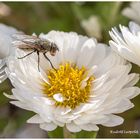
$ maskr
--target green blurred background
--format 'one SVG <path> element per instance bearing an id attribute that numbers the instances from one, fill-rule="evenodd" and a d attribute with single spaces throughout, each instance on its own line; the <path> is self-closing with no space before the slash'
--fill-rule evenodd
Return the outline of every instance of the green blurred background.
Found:
<path id="1" fill-rule="evenodd" d="M 74 31 L 80 34 L 90 36 L 86 30 L 82 26 L 82 21 L 87 19 L 92 16 L 96 17 L 100 26 L 100 36 L 97 41 L 107 43 L 110 39 L 108 31 L 113 27 L 116 26 L 118 27 L 119 24 L 128 25 L 129 20 L 121 14 L 122 10 L 130 4 L 127 2 L 58 2 L 6 2 L 4 3 L 0 3 L 0 22 L 14 27 L 25 32 L 26 34 L 30 34 L 34 33 L 38 34 L 42 32 L 45 33 L 49 32 L 51 30 L 57 30 L 69 32 L 70 31 Z M 47 137 L 47 133 L 39 128 L 38 125 L 27 124 L 26 121 L 29 117 L 33 115 L 34 113 L 16 107 L 9 104 L 9 100 L 3 94 L 3 92 L 10 93 L 12 87 L 8 79 L 0 85 L 0 138 L 8 138 L 12 137 L 19 138 L 24 138 L 28 137 L 33 138 L 40 138 Z M 97 136 L 99 138 L 140 138 L 140 95 L 131 101 L 135 104 L 135 107 L 121 114 L 125 119 L 124 123 L 118 127 L 110 128 L 100 126 L 100 130 Z M 139 134 L 112 134 L 111 131 L 119 130 L 132 131 L 134 130 L 139 131 Z M 133 66 L 132 72 L 140 73 L 140 68 L 134 65 Z M 140 81 L 138 85 L 140 88 Z M 5 7 L 5 10 L 1 7 Z M 94 29 L 94 25 L 92 28 Z"/>

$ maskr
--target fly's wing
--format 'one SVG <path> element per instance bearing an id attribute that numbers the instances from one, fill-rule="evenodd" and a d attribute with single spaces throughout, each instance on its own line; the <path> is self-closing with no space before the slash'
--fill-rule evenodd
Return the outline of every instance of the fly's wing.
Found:
<path id="1" fill-rule="evenodd" d="M 27 50 L 31 50 L 35 48 L 33 45 L 28 44 L 21 41 L 13 41 L 12 44 L 16 47 L 20 49 L 22 49 L 26 51 Z"/>
<path id="2" fill-rule="evenodd" d="M 37 41 L 41 41 L 40 40 L 37 36 L 33 36 L 22 34 L 16 33 L 18 34 L 14 34 L 13 37 L 13 39 L 14 37 L 16 41 L 13 42 L 13 44 L 17 47 L 21 49 L 32 49 L 37 48 L 36 43 Z"/>
<path id="3" fill-rule="evenodd" d="M 14 38 L 18 40 L 31 39 L 36 39 L 39 38 L 35 35 L 30 35 L 32 36 L 21 33 L 17 33 L 13 35 L 13 39 Z"/>

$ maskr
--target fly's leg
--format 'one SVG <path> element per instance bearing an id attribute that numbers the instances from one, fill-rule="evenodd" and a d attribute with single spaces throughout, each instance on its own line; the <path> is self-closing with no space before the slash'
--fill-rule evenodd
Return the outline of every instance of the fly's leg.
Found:
<path id="1" fill-rule="evenodd" d="M 35 52 L 37 51 L 35 50 L 31 52 L 22 57 L 18 57 L 18 59 L 22 59 L 30 55 Z"/>
<path id="2" fill-rule="evenodd" d="M 44 54 L 43 52 L 44 57 L 48 60 L 51 66 L 54 70 L 56 70 L 49 58 L 46 56 L 46 51 Z"/>
<path id="3" fill-rule="evenodd" d="M 38 61 L 38 70 L 40 73 L 40 65 L 39 67 L 40 60 L 39 51 L 37 51 Z"/>

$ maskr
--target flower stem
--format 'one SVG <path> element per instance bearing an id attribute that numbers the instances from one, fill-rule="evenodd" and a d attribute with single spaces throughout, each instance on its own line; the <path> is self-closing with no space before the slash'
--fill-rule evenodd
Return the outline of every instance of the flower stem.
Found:
<path id="1" fill-rule="evenodd" d="M 64 138 L 96 138 L 97 134 L 97 130 L 96 132 L 92 131 L 93 132 L 83 131 L 83 130 L 77 133 L 72 133 L 67 130 L 65 126 L 63 129 L 64 129 L 63 134 L 64 132 Z"/>
<path id="2" fill-rule="evenodd" d="M 56 127 L 58 128 L 53 131 L 50 131 L 47 133 L 50 139 L 51 138 L 64 138 L 63 132 L 63 128 L 61 127 Z"/>
<path id="3" fill-rule="evenodd" d="M 97 134 L 97 131 L 87 132 L 89 131 L 81 131 L 77 133 L 75 133 L 77 139 L 78 138 L 96 138 Z"/>
<path id="4" fill-rule="evenodd" d="M 76 18 L 80 21 L 82 21 L 84 18 L 82 12 L 81 14 L 80 6 L 74 3 L 72 3 L 71 6 L 73 12 Z"/>
<path id="5" fill-rule="evenodd" d="M 76 138 L 76 135 L 73 133 L 69 132 L 66 128 L 66 127 L 63 128 L 64 138 Z"/>
<path id="6" fill-rule="evenodd" d="M 97 134 L 97 132 L 91 131 L 93 132 L 83 131 L 83 130 L 77 133 L 72 133 L 67 130 L 66 127 L 61 128 L 63 127 L 58 127 L 56 130 L 49 132 L 48 133 L 49 138 L 96 138 Z"/>
<path id="7" fill-rule="evenodd" d="M 114 24 L 116 20 L 116 18 L 119 13 L 122 3 L 123 2 L 116 2 L 114 5 L 110 14 L 109 23 L 112 25 L 110 26 L 114 25 Z"/>

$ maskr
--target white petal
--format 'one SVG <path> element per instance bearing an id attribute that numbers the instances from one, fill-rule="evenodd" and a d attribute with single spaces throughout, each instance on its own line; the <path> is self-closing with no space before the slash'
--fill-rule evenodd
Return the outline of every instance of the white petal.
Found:
<path id="1" fill-rule="evenodd" d="M 58 115 L 56 116 L 61 115 L 65 115 L 71 111 L 71 108 L 67 107 L 59 106 L 57 107 L 55 107 L 55 111 L 54 114 Z"/>
<path id="2" fill-rule="evenodd" d="M 140 32 L 140 26 L 134 22 L 130 21 L 129 23 L 129 27 L 132 33 L 136 35 L 139 30 Z"/>
<path id="3" fill-rule="evenodd" d="M 88 104 L 82 104 L 76 107 L 72 112 L 74 115 L 79 114 L 88 110 L 95 106 L 97 104 L 99 104 L 97 103 L 101 101 L 97 100 L 91 104 L 90 103 Z"/>
<path id="4" fill-rule="evenodd" d="M 7 79 L 7 75 L 5 74 L 1 76 L 0 77 L 0 83 L 1 83 L 5 80 Z"/>
<path id="5" fill-rule="evenodd" d="M 41 119 L 41 117 L 37 114 L 35 115 L 29 119 L 28 118 L 27 123 L 43 123 L 44 121 L 45 120 Z"/>
<path id="6" fill-rule="evenodd" d="M 140 88 L 136 87 L 127 87 L 129 88 L 125 88 L 120 91 L 122 95 L 123 96 L 124 96 L 129 99 L 131 99 L 140 94 Z"/>
<path id="7" fill-rule="evenodd" d="M 79 52 L 78 50 L 79 50 L 81 46 L 78 46 L 80 41 L 79 38 L 80 37 L 76 35 L 78 34 L 72 33 L 70 33 L 68 37 L 67 35 L 63 38 L 65 39 L 64 42 L 63 46 L 64 52 L 64 58 L 66 62 L 68 62 L 75 63 L 77 58 L 77 56 Z"/>
<path id="8" fill-rule="evenodd" d="M 5 96 L 10 99 L 16 99 L 15 96 L 7 94 L 8 93 L 3 93 L 4 95 Z"/>
<path id="9" fill-rule="evenodd" d="M 80 132 L 81 130 L 81 128 L 77 125 L 72 122 L 70 123 L 66 123 L 66 128 L 71 132 Z"/>
<path id="10" fill-rule="evenodd" d="M 80 127 L 82 130 L 89 131 L 98 131 L 100 129 L 96 126 L 98 125 L 92 124 L 87 124 L 83 125 L 80 125 Z"/>
<path id="11" fill-rule="evenodd" d="M 114 115 L 108 115 L 109 119 L 107 122 L 102 124 L 104 126 L 111 127 L 119 125 L 123 123 L 124 119 L 121 117 Z"/>
<path id="12" fill-rule="evenodd" d="M 94 52 L 90 52 L 93 53 L 92 59 L 91 57 L 89 64 L 88 62 L 88 68 L 92 67 L 93 65 L 97 65 L 101 63 L 105 58 L 109 49 L 108 50 L 108 46 L 104 44 L 98 43 L 96 47 L 94 48 Z"/>
<path id="13" fill-rule="evenodd" d="M 53 122 L 57 125 L 61 127 L 64 127 L 65 124 L 57 120 L 53 120 Z"/>
<path id="14" fill-rule="evenodd" d="M 99 124 L 104 123 L 108 120 L 107 116 L 99 114 L 95 114 L 94 111 L 92 114 L 88 112 L 85 113 L 87 114 L 81 114 L 81 116 L 80 116 L 76 119 L 74 121 L 75 124 L 80 125 L 85 125 L 89 123 L 95 124 Z"/>
<path id="15" fill-rule="evenodd" d="M 21 108 L 22 108 L 26 110 L 30 110 L 30 108 L 26 105 L 24 104 L 26 103 L 22 103 L 18 101 L 11 101 L 10 103 Z"/>
<path id="16" fill-rule="evenodd" d="M 53 123 L 42 123 L 41 125 L 40 123 L 40 128 L 47 131 L 52 131 L 56 129 L 57 127 L 57 125 Z"/>
<path id="17" fill-rule="evenodd" d="M 130 108 L 134 107 L 134 104 L 129 101 L 131 100 L 127 99 L 122 99 L 122 98 L 118 96 L 118 98 L 117 96 L 114 100 L 112 99 L 109 103 L 110 98 L 109 100 L 106 100 L 105 105 L 104 105 L 102 113 L 106 114 L 117 113 L 121 113 L 125 111 L 130 109 Z M 116 99 L 117 98 L 119 99 Z"/>
<path id="18" fill-rule="evenodd" d="M 134 105 L 135 104 L 131 103 L 131 101 L 127 99 L 123 99 L 117 106 L 116 108 L 116 112 L 114 108 L 114 113 L 121 113 L 134 107 Z"/>
<path id="19" fill-rule="evenodd" d="M 80 52 L 78 53 L 80 53 L 78 57 L 77 64 L 77 66 L 82 67 L 83 66 L 87 66 L 91 60 L 92 57 L 94 53 L 94 51 L 96 47 L 95 48 L 96 44 L 96 41 L 92 39 L 90 39 L 86 41 L 81 48 Z M 87 56 L 88 53 L 88 58 Z"/>
<path id="20" fill-rule="evenodd" d="M 54 101 L 49 99 L 45 97 L 33 97 L 35 100 L 43 103 L 47 105 L 52 105 L 56 103 Z"/>
<path id="21" fill-rule="evenodd" d="M 126 85 L 124 86 L 127 87 L 135 85 L 138 81 L 139 81 L 140 77 L 139 78 L 140 75 L 138 74 L 133 73 L 129 75 L 129 79 Z"/>

